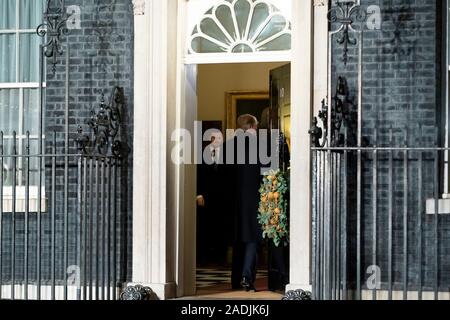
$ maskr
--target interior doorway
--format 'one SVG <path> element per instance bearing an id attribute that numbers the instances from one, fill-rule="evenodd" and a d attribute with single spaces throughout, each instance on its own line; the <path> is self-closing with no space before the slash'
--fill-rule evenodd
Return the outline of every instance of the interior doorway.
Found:
<path id="1" fill-rule="evenodd" d="M 256 117 L 261 129 L 279 129 L 283 140 L 280 156 L 281 157 L 280 168 L 286 171 L 289 167 L 290 143 L 290 89 L 291 83 L 290 64 L 285 62 L 262 63 L 212 64 L 197 65 L 196 92 L 196 120 L 202 122 L 202 134 L 209 129 L 216 129 L 221 132 L 225 141 L 228 137 L 225 129 L 237 129 L 237 117 L 245 114 L 250 114 Z M 195 186 L 197 191 L 196 222 L 196 290 L 197 296 L 213 295 L 224 298 L 245 295 L 236 275 L 239 271 L 239 263 L 236 267 L 236 253 L 239 248 L 231 237 L 235 223 L 233 215 L 225 210 L 223 204 L 234 199 L 228 199 L 228 193 L 223 184 L 223 172 L 216 166 L 202 164 L 197 165 Z M 258 249 L 257 271 L 255 285 L 257 292 L 252 294 L 256 297 L 276 298 L 281 295 L 284 287 L 288 282 L 289 249 L 282 245 L 278 247 L 274 246 L 270 239 L 265 239 Z M 210 141 L 205 141 L 202 146 L 203 151 L 210 146 Z"/>

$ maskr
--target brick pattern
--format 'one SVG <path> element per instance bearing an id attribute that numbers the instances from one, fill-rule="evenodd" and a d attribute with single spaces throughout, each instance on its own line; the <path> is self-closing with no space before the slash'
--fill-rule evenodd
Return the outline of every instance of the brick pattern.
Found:
<path id="1" fill-rule="evenodd" d="M 381 8 L 382 21 L 381 30 L 369 30 L 365 25 L 363 45 L 363 90 L 362 103 L 364 140 L 367 145 L 388 146 L 433 147 L 438 146 L 441 111 L 440 98 L 440 9 L 435 0 L 381 0 L 375 1 L 361 0 L 362 6 L 377 5 Z M 422 260 L 419 262 L 418 240 L 420 235 L 417 231 L 419 203 L 425 208 L 425 199 L 433 198 L 435 193 L 435 159 L 433 153 L 424 153 L 422 199 L 418 199 L 419 164 L 418 153 L 410 153 L 408 164 L 407 197 L 408 231 L 408 285 L 410 289 L 416 288 L 421 275 L 424 289 L 432 289 L 435 275 L 434 217 L 425 215 L 424 210 L 420 215 L 422 222 Z M 403 153 L 395 152 L 393 156 L 392 186 L 393 194 L 393 281 L 395 287 L 403 289 L 403 234 L 404 174 Z M 388 225 L 390 172 L 387 151 L 378 154 L 377 215 L 377 265 L 381 268 L 383 287 L 388 283 Z M 362 263 L 362 284 L 369 277 L 364 272 L 372 264 L 373 208 L 373 154 L 363 154 Z M 334 85 L 338 76 L 345 76 L 356 102 L 357 90 L 358 50 L 351 45 L 347 67 L 342 60 L 342 47 L 333 41 L 332 73 Z M 438 252 L 439 284 L 446 291 L 450 283 L 450 249 L 448 245 L 450 220 L 448 216 L 440 216 L 438 231 L 439 245 Z M 356 253 L 356 210 L 351 209 L 349 216 L 350 239 L 348 245 L 350 279 L 355 279 Z M 352 164 L 349 173 L 349 186 L 355 190 L 354 178 L 356 173 Z M 349 193 L 347 200 L 352 203 L 357 200 Z M 389 138 L 391 128 L 393 137 Z"/>
<path id="2" fill-rule="evenodd" d="M 123 87 L 126 101 L 126 106 L 122 113 L 124 125 L 122 132 L 123 139 L 132 147 L 133 97 L 133 15 L 131 2 L 126 0 L 67 0 L 65 6 L 76 5 L 81 9 L 81 30 L 71 30 L 68 35 L 63 37 L 64 50 L 67 43 L 70 48 L 69 77 L 69 109 L 70 153 L 76 153 L 75 138 L 79 124 L 88 132 L 86 122 L 93 110 L 97 110 L 103 94 L 105 98 L 109 98 L 115 86 Z M 120 176 L 117 188 L 119 195 L 117 205 L 120 210 L 120 219 L 115 226 L 119 235 L 118 243 L 120 264 L 121 268 L 118 272 L 118 279 L 122 281 L 131 279 L 131 265 L 132 159 L 130 154 L 120 167 Z M 48 141 L 56 131 L 57 153 L 63 153 L 65 125 L 64 117 L 65 77 L 65 57 L 59 57 L 55 75 L 53 75 L 50 64 L 47 65 L 47 81 L 45 119 L 46 151 L 51 152 L 52 143 Z M 77 236 L 79 229 L 77 206 L 77 159 L 73 156 L 70 160 L 69 179 L 69 248 L 68 265 L 77 264 Z M 58 280 L 63 279 L 63 234 L 64 212 L 63 179 L 64 175 L 63 158 L 58 158 L 56 176 L 56 275 Z M 50 214 L 46 213 L 42 215 L 42 236 L 41 275 L 43 282 L 50 280 L 51 226 Z M 16 264 L 15 273 L 16 281 L 20 282 L 24 277 L 24 214 L 16 214 Z M 3 279 L 6 283 L 11 276 L 11 215 L 5 214 L 3 220 L 2 256 L 3 260 Z M 30 224 L 29 235 L 29 278 L 32 282 L 36 277 L 37 214 L 31 213 L 29 219 Z M 46 161 L 45 179 L 48 203 L 52 201 L 50 191 L 51 180 L 50 161 Z"/>

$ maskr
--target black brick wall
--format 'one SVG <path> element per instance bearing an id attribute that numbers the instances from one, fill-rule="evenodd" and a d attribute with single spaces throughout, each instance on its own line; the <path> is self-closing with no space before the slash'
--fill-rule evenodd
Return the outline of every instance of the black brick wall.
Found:
<path id="1" fill-rule="evenodd" d="M 435 147 L 440 145 L 441 116 L 440 89 L 441 21 L 439 0 L 361 0 L 362 6 L 377 5 L 381 8 L 382 20 L 381 30 L 370 30 L 364 25 L 363 58 L 363 101 L 362 105 L 364 142 L 369 146 L 384 146 Z M 418 261 L 418 240 L 421 234 L 417 232 L 420 202 L 425 209 L 425 199 L 433 198 L 439 182 L 435 183 L 435 159 L 433 153 L 425 153 L 423 164 L 423 185 L 418 185 L 419 162 L 418 153 L 410 153 L 408 159 L 407 201 L 408 225 L 408 285 L 411 290 L 416 289 L 419 277 L 419 266 L 422 266 L 422 280 L 425 289 L 433 287 L 434 273 L 434 227 L 435 217 L 425 215 L 424 210 L 420 213 L 423 227 L 422 236 L 422 262 Z M 383 286 L 388 282 L 388 237 L 389 187 L 390 179 L 388 153 L 381 151 L 378 155 L 377 214 L 377 264 L 381 269 Z M 394 288 L 403 289 L 400 285 L 403 280 L 403 233 L 404 169 L 403 152 L 394 152 L 392 179 L 393 187 L 393 276 Z M 373 208 L 373 155 L 367 152 L 363 157 L 363 173 L 362 194 L 363 198 L 362 219 L 362 284 L 367 279 L 366 270 L 372 264 Z M 357 48 L 350 45 L 348 65 L 342 62 L 342 46 L 333 41 L 332 66 L 333 86 L 338 76 L 346 76 L 356 103 L 357 89 Z M 448 215 L 439 217 L 438 238 L 439 284 L 445 291 L 449 288 L 450 252 L 449 239 L 450 219 Z M 356 261 L 356 210 L 349 215 L 350 236 L 349 247 L 349 267 L 351 278 L 355 279 Z M 419 188 L 422 188 L 423 198 L 418 198 Z M 389 137 L 391 128 L 393 135 L 392 142 Z M 375 130 L 377 130 L 377 140 L 375 141 Z M 356 201 L 348 195 L 349 201 Z M 355 171 L 349 170 L 354 177 Z"/>
<path id="2" fill-rule="evenodd" d="M 122 138 L 132 147 L 133 99 L 133 34 L 134 30 L 132 6 L 130 0 L 67 0 L 66 5 L 78 5 L 81 10 L 81 30 L 73 30 L 66 36 L 61 37 L 65 51 L 66 44 L 70 46 L 69 96 L 70 154 L 76 154 L 75 140 L 78 126 L 81 125 L 85 131 L 89 131 L 85 121 L 91 116 L 91 111 L 97 111 L 103 94 L 108 102 L 115 86 L 124 87 L 125 107 L 122 114 L 123 118 Z M 122 163 L 116 188 L 118 192 L 117 205 L 119 209 L 116 230 L 120 234 L 118 242 L 120 265 L 118 272 L 118 280 L 123 281 L 131 279 L 132 158 L 130 154 Z M 64 117 L 65 77 L 65 57 L 60 57 L 56 69 L 56 75 L 52 74 L 51 63 L 47 64 L 47 80 L 45 117 L 46 151 L 51 152 L 53 132 L 56 132 L 57 153 L 63 154 L 65 125 Z M 56 191 L 56 269 L 57 279 L 62 279 L 64 272 L 62 264 L 63 252 L 64 201 L 63 190 L 63 158 L 57 158 Z M 78 172 L 76 158 L 71 156 L 69 172 L 69 265 L 76 264 L 77 250 L 76 234 L 79 230 L 76 195 Z M 42 245 L 41 266 L 43 284 L 50 279 L 51 222 L 49 212 L 42 216 Z M 3 259 L 3 279 L 6 283 L 11 276 L 11 214 L 4 214 L 3 221 L 2 255 Z M 15 277 L 19 283 L 24 277 L 24 214 L 16 214 L 16 260 Z M 29 219 L 30 224 L 29 235 L 29 280 L 36 280 L 37 218 L 36 213 L 31 213 Z M 46 161 L 45 179 L 48 204 L 52 203 L 50 191 L 51 180 L 50 161 Z"/>

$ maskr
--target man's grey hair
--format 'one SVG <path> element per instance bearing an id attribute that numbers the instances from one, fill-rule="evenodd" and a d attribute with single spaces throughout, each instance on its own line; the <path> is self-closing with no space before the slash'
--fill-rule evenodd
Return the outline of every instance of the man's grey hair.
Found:
<path id="1" fill-rule="evenodd" d="M 239 118 L 237 119 L 237 123 L 240 129 L 244 130 L 244 131 L 254 128 L 258 125 L 258 121 L 256 117 L 252 115 L 248 114 L 246 114 L 239 116 Z"/>

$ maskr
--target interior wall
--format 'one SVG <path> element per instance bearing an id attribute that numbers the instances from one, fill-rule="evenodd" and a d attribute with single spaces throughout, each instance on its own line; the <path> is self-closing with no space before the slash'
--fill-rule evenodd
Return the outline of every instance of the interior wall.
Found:
<path id="1" fill-rule="evenodd" d="M 275 63 L 253 63 L 231 64 L 218 64 L 198 65 L 198 121 L 212 121 L 221 120 L 224 126 L 226 117 L 225 98 L 226 92 L 233 91 L 269 91 L 269 78 L 270 70 L 288 63 L 286 62 L 279 62 Z"/>

